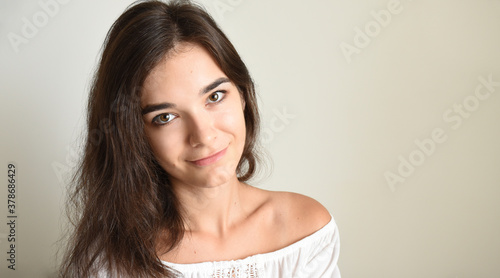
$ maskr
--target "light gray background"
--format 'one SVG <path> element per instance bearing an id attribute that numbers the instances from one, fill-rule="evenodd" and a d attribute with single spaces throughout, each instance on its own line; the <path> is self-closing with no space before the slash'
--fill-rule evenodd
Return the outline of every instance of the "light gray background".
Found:
<path id="1" fill-rule="evenodd" d="M 261 103 L 264 145 L 273 161 L 273 169 L 262 175 L 255 185 L 272 190 L 294 191 L 311 196 L 323 203 L 335 217 L 341 233 L 341 255 L 339 263 L 343 277 L 404 278 L 420 277 L 441 278 L 500 277 L 500 86 L 493 87 L 488 99 L 478 100 L 474 93 L 481 76 L 500 82 L 500 1 L 490 0 L 395 1 L 387 0 L 358 1 L 224 0 L 200 0 L 218 21 L 246 62 L 255 80 Z M 56 263 L 55 256 L 64 221 L 61 216 L 66 179 L 77 159 L 85 121 L 84 109 L 90 80 L 105 35 L 112 23 L 132 1 L 63 0 L 19 1 L 0 1 L 0 106 L 1 122 L 0 169 L 0 218 L 4 224 L 7 220 L 7 162 L 14 161 L 18 166 L 17 225 L 17 271 L 7 270 L 7 224 L 0 225 L 0 277 L 53 277 Z M 447 139 L 423 157 L 414 140 L 425 141 L 437 127 Z M 40 25 L 31 37 L 17 47 L 10 42 L 9 34 L 22 35 L 24 19 Z M 443 117 L 459 117 L 451 109 L 465 101 L 470 109 L 459 126 Z M 407 177 L 391 187 L 384 175 L 387 171 Z M 394 11 L 382 27 L 373 17 L 382 10 Z M 399 168 L 401 157 L 419 164 L 411 171 Z M 50 2 L 58 4 L 50 14 L 41 6 Z M 342 50 L 347 44 L 357 48 L 356 53 L 346 54 Z M 356 28 L 371 33 L 369 40 L 363 40 Z"/>

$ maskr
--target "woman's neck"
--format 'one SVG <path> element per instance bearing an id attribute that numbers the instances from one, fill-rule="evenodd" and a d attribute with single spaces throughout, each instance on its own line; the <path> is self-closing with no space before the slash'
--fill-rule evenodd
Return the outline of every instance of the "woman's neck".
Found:
<path id="1" fill-rule="evenodd" d="M 205 188 L 203 187 L 174 183 L 173 186 L 175 193 L 182 207 L 182 211 L 186 226 L 186 231 L 208 233 L 222 238 L 231 228 L 245 217 L 243 208 L 241 191 L 244 190 L 245 184 L 241 183 L 235 175 L 234 178 L 225 183 L 215 187 Z"/>

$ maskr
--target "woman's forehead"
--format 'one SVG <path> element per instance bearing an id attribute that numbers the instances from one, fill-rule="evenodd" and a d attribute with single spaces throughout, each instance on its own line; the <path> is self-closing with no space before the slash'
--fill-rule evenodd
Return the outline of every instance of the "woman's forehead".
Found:
<path id="1" fill-rule="evenodd" d="M 172 83 L 177 83 L 186 79 L 190 80 L 200 75 L 205 75 L 209 76 L 214 74 L 219 75 L 223 72 L 206 49 L 196 44 L 188 43 L 181 43 L 173 50 L 168 52 L 160 62 L 153 69 L 147 77 L 144 84 L 171 82 Z"/>
<path id="2" fill-rule="evenodd" d="M 168 54 L 150 73 L 144 82 L 142 95 L 143 101 L 152 98 L 156 98 L 179 93 L 186 94 L 197 93 L 209 84 L 220 78 L 228 78 L 226 76 L 206 49 L 198 45 L 189 43 L 176 46 L 176 51 Z"/>

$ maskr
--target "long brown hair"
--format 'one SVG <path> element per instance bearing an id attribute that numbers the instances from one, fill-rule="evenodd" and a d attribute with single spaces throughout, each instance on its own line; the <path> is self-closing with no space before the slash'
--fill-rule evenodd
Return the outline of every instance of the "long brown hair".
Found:
<path id="1" fill-rule="evenodd" d="M 246 181 L 255 174 L 257 161 L 256 143 L 259 126 L 259 117 L 253 82 L 246 67 L 233 46 L 214 21 L 201 7 L 187 1 L 177 1 L 169 3 L 158 1 L 140 1 L 129 7 L 113 24 L 104 43 L 101 60 L 93 80 L 88 102 L 87 131 L 83 157 L 74 179 L 68 204 L 70 216 L 74 227 L 61 268 L 60 277 L 95 277 L 100 272 L 110 277 L 175 277 L 175 271 L 166 267 L 160 260 L 158 254 L 172 250 L 183 237 L 184 225 L 179 204 L 168 181 L 168 174 L 159 166 L 145 136 L 140 104 L 141 86 L 152 69 L 180 42 L 196 43 L 206 48 L 221 69 L 237 87 L 245 102 L 246 140 L 242 157 L 237 168 L 237 174 L 240 181 Z"/>

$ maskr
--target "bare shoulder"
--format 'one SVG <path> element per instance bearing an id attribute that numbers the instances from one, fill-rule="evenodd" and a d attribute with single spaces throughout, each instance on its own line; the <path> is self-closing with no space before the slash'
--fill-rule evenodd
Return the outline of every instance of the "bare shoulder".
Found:
<path id="1" fill-rule="evenodd" d="M 331 220 L 331 216 L 327 209 L 322 204 L 310 197 L 296 193 L 286 192 L 274 192 L 277 204 L 277 211 L 289 225 L 294 226 L 298 225 L 310 227 L 313 232 L 323 227 Z"/>
<path id="2" fill-rule="evenodd" d="M 330 222 L 331 216 L 328 210 L 320 203 L 314 199 L 304 195 L 288 192 L 280 192 L 268 191 L 269 200 L 268 203 L 272 208 L 274 219 L 274 223 L 281 232 L 281 236 L 286 239 L 288 245 L 307 236 L 312 234 L 320 229 Z"/>
<path id="3" fill-rule="evenodd" d="M 253 231 L 253 236 L 258 235 L 260 245 L 259 250 L 252 252 L 255 254 L 275 251 L 290 245 L 314 233 L 322 228 L 331 221 L 331 216 L 327 209 L 317 201 L 312 198 L 296 193 L 272 191 L 262 189 L 251 186 L 244 186 L 242 192 L 245 200 L 245 205 L 250 213 L 246 219 L 247 224 L 244 231 Z M 251 227 L 258 227 L 257 230 L 252 230 Z M 244 237 L 248 238 L 247 233 Z M 259 245 L 254 243 L 255 246 Z"/>

